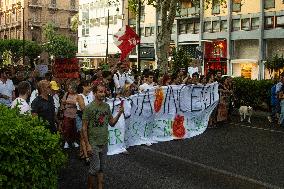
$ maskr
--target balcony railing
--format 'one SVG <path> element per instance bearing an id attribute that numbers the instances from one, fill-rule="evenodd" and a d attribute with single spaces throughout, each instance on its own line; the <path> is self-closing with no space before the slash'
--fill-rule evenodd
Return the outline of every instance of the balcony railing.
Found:
<path id="1" fill-rule="evenodd" d="M 29 1 L 28 4 L 29 7 L 34 8 L 41 8 L 44 6 L 38 1 Z"/>
<path id="2" fill-rule="evenodd" d="M 189 8 L 182 8 L 179 10 L 177 12 L 176 16 L 181 17 L 189 17 L 197 15 L 201 14 L 200 13 L 200 8 L 196 7 L 193 7 Z"/>
<path id="3" fill-rule="evenodd" d="M 52 10 L 57 10 L 58 9 L 57 5 L 52 3 L 51 5 L 50 3 L 48 8 Z"/>
<path id="4" fill-rule="evenodd" d="M 70 9 L 71 12 L 78 12 L 78 8 L 75 6 L 71 6 Z"/>
<path id="5" fill-rule="evenodd" d="M 15 23 L 15 27 L 17 27 L 21 26 L 21 21 L 15 21 L 14 25 Z"/>
<path id="6" fill-rule="evenodd" d="M 129 25 L 136 25 L 136 19 L 129 19 Z"/>
<path id="7" fill-rule="evenodd" d="M 29 22 L 29 27 L 41 27 L 42 26 L 42 22 L 39 20 L 29 20 L 28 24 Z"/>

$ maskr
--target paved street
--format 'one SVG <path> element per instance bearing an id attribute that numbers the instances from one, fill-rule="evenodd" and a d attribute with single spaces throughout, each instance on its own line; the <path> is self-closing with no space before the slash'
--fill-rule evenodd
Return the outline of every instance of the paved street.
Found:
<path id="1" fill-rule="evenodd" d="M 284 188 L 284 129 L 271 127 L 267 121 L 263 118 L 252 118 L 253 125 L 238 123 L 235 117 L 233 123 L 225 125 L 223 127 L 215 129 L 209 129 L 202 135 L 186 140 L 174 141 L 155 144 L 149 147 L 143 146 L 137 146 L 129 149 L 130 155 L 120 155 L 108 156 L 108 163 L 106 169 L 106 188 L 113 189 L 153 189 L 160 188 L 167 189 L 212 188 L 217 189 L 222 188 L 226 189 L 233 188 Z M 70 161 L 67 167 L 62 171 L 59 180 L 60 184 L 59 189 L 86 189 L 86 179 L 87 167 L 79 160 L 74 150 L 69 150 Z"/>

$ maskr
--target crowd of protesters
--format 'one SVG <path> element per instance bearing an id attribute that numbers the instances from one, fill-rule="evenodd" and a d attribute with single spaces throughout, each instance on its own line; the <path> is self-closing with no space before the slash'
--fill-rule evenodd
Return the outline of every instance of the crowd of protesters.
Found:
<path id="1" fill-rule="evenodd" d="M 209 127 L 215 127 L 220 123 L 228 120 L 228 116 L 232 110 L 233 100 L 233 91 L 232 78 L 227 76 L 223 77 L 220 70 L 215 73 L 211 72 L 207 76 L 201 75 L 197 72 L 189 75 L 185 69 L 180 69 L 179 72 L 160 76 L 157 70 L 145 70 L 140 74 L 134 69 L 130 69 L 125 63 L 119 63 L 106 72 L 100 69 L 87 73 L 82 72 L 80 78 L 70 79 L 55 78 L 51 73 L 46 73 L 44 77 L 39 77 L 39 73 L 34 70 L 26 72 L 22 68 L 16 73 L 14 69 L 8 68 L 2 68 L 0 71 L 1 75 L 0 82 L 0 104 L 13 108 L 15 107 L 19 108 L 21 114 L 30 113 L 39 117 L 48 122 L 47 127 L 52 133 L 60 132 L 64 141 L 64 148 L 67 149 L 71 146 L 80 147 L 80 156 L 86 163 L 90 165 L 88 184 L 90 189 L 94 184 L 94 176 L 97 175 L 98 183 L 102 183 L 102 174 L 101 172 L 108 139 L 108 125 L 115 125 L 123 111 L 123 107 L 121 107 L 116 117 L 113 117 L 109 107 L 104 101 L 106 97 L 112 98 L 117 97 L 126 97 L 138 93 L 142 93 L 153 87 L 158 86 L 176 85 L 187 84 L 204 85 L 215 82 L 219 83 L 220 100 L 218 105 L 212 114 L 209 121 Z"/>

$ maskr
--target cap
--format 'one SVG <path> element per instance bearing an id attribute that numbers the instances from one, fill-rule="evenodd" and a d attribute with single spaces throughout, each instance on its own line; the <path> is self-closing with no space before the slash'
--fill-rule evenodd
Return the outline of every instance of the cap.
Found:
<path id="1" fill-rule="evenodd" d="M 57 81 L 52 81 L 50 82 L 51 88 L 51 89 L 56 91 L 59 90 L 59 87 L 57 83 L 55 82 Z"/>

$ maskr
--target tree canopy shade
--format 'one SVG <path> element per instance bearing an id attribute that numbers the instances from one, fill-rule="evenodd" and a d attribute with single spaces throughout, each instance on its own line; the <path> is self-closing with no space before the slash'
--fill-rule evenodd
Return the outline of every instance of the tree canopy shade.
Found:
<path id="1" fill-rule="evenodd" d="M 79 14 L 78 13 L 72 17 L 71 20 L 71 29 L 73 32 L 77 32 L 78 31 L 79 19 Z"/>
<path id="2" fill-rule="evenodd" d="M 55 25 L 52 23 L 48 23 L 44 28 L 43 33 L 47 40 L 47 42 L 43 44 L 43 46 L 44 50 L 55 57 L 71 58 L 75 57 L 77 50 L 77 48 L 75 44 L 71 39 L 66 36 L 59 34 L 58 35 L 55 31 Z"/>
<path id="3" fill-rule="evenodd" d="M 0 40 L 0 54 L 4 54 L 11 58 L 12 63 L 18 63 L 23 57 L 23 43 L 25 43 L 25 57 L 28 57 L 31 62 L 41 54 L 42 50 L 41 46 L 36 43 L 37 42 L 31 41 L 25 40 L 25 41 L 17 39 L 7 39 L 3 40 Z"/>

